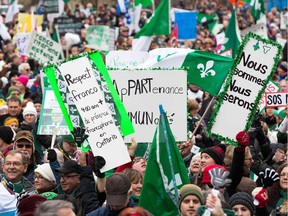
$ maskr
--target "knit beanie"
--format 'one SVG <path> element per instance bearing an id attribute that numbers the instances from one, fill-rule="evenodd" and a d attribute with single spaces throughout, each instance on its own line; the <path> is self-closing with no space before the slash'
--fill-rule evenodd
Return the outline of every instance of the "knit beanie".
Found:
<path id="1" fill-rule="evenodd" d="M 255 208 L 254 204 L 253 203 L 253 199 L 251 195 L 245 192 L 238 192 L 231 196 L 231 197 L 229 201 L 230 206 L 233 208 L 233 206 L 238 205 L 243 205 L 247 207 L 251 213 L 251 215 L 253 215 Z"/>
<path id="2" fill-rule="evenodd" d="M 15 86 L 10 86 L 12 87 L 9 87 L 7 95 L 10 96 L 12 92 L 17 91 L 21 96 L 21 92 L 20 89 Z"/>
<path id="3" fill-rule="evenodd" d="M 225 158 L 226 146 L 223 144 L 219 144 L 219 145 L 207 148 L 202 151 L 201 154 L 205 153 L 209 155 L 214 160 L 216 164 L 221 165 L 223 164 L 224 156 Z"/>
<path id="4" fill-rule="evenodd" d="M 17 124 L 17 128 L 19 126 L 19 122 L 17 118 L 15 117 L 7 117 L 4 121 L 4 125 L 6 126 L 10 126 L 10 124 L 15 123 Z"/>
<path id="5" fill-rule="evenodd" d="M 189 195 L 193 195 L 197 197 L 202 205 L 206 204 L 205 203 L 205 200 L 203 195 L 201 191 L 201 188 L 196 185 L 192 184 L 187 184 L 183 186 L 182 186 L 179 191 L 179 195 L 178 204 L 179 210 L 180 208 L 180 206 L 185 197 Z"/>
<path id="6" fill-rule="evenodd" d="M 19 76 L 20 75 L 18 71 L 19 70 L 11 70 L 10 74 L 9 72 L 8 80 L 10 81 L 11 78 L 15 76 Z"/>
<path id="7" fill-rule="evenodd" d="M 17 81 L 21 82 L 26 88 L 29 78 L 29 77 L 24 75 L 20 75 L 17 79 Z"/>
<path id="8" fill-rule="evenodd" d="M 211 183 L 211 177 L 209 173 L 209 171 L 215 168 L 218 168 L 226 170 L 224 171 L 228 170 L 224 167 L 220 165 L 214 164 L 212 165 L 207 166 L 203 169 L 202 174 L 202 181 L 200 181 L 204 184 L 208 184 Z"/>
<path id="9" fill-rule="evenodd" d="M 45 164 L 37 165 L 37 167 L 34 171 L 35 173 L 39 173 L 40 174 L 47 180 L 53 183 L 57 182 L 56 181 L 56 180 L 50 165 L 49 163 L 43 163 Z"/>
<path id="10" fill-rule="evenodd" d="M 23 109 L 23 117 L 25 117 L 25 115 L 29 114 L 33 114 L 35 117 L 35 123 L 37 120 L 37 112 L 35 107 L 33 103 L 34 102 L 29 102 L 25 105 L 27 106 Z"/>
<path id="11" fill-rule="evenodd" d="M 0 137 L 5 143 L 10 144 L 11 144 L 12 140 L 13 140 L 14 134 L 12 130 L 9 126 L 0 126 Z"/>
<path id="12" fill-rule="evenodd" d="M 5 110 L 5 109 L 8 110 L 8 107 L 5 100 L 4 99 L 0 99 L 0 111 Z"/>
<path id="13" fill-rule="evenodd" d="M 17 207 L 19 215 L 24 216 L 32 216 L 34 212 L 36 209 L 37 204 L 39 204 L 48 200 L 44 197 L 38 194 L 33 194 L 21 199 Z"/>

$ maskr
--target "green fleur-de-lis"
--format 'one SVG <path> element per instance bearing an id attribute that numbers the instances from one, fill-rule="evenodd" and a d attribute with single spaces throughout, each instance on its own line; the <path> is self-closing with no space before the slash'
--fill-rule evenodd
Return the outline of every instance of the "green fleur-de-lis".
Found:
<path id="1" fill-rule="evenodd" d="M 257 51 L 259 48 L 260 50 L 259 41 L 257 41 L 257 42 L 254 46 L 253 44 L 254 51 Z"/>
<path id="2" fill-rule="evenodd" d="M 213 69 L 212 71 L 213 64 L 214 66 L 214 61 L 212 60 L 206 62 L 206 66 L 205 68 L 204 64 L 201 63 L 197 65 L 197 69 L 199 69 L 201 73 L 200 76 L 201 74 L 201 78 L 204 78 L 209 75 L 209 72 L 211 76 L 215 76 L 216 73 Z"/>

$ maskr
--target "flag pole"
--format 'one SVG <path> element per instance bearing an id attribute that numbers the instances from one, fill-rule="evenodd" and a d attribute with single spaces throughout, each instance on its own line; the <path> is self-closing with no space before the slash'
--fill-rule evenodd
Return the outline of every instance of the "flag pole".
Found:
<path id="1" fill-rule="evenodd" d="M 165 123 L 164 114 L 164 110 L 162 105 L 159 105 L 160 113 L 160 117 L 162 121 L 162 125 L 164 133 L 165 138 L 165 142 L 167 149 L 168 156 L 169 162 L 170 167 L 172 176 L 173 186 L 175 194 L 176 200 L 171 197 L 173 201 L 177 203 L 174 204 L 177 205 L 178 199 L 178 191 L 175 176 L 174 168 L 173 168 L 171 152 L 170 147 L 168 143 L 167 131 Z"/>
<path id="2" fill-rule="evenodd" d="M 215 96 L 213 96 L 207 107 L 205 111 L 201 117 L 197 125 L 192 134 L 189 138 L 189 140 L 191 140 L 195 134 L 201 123 L 208 111 L 208 109 L 211 107 L 213 100 L 214 102 Z"/>

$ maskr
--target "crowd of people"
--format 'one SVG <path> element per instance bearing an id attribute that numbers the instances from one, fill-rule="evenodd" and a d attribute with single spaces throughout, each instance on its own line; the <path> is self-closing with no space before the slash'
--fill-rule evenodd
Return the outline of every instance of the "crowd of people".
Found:
<path id="1" fill-rule="evenodd" d="M 119 215 L 124 216 L 141 215 L 148 216 L 154 214 L 140 205 L 142 185 L 147 174 L 146 167 L 149 154 L 135 154 L 142 144 L 133 139 L 131 145 L 126 146 L 132 161 L 103 174 L 100 170 L 105 164 L 105 159 L 100 156 L 95 156 L 90 152 L 81 152 L 77 147 L 82 144 L 76 142 L 75 134 L 59 136 L 51 149 L 52 136 L 37 134 L 43 100 L 40 72 L 43 66 L 34 60 L 18 54 L 14 38 L 17 34 L 17 18 L 8 27 L 12 40 L 1 40 L 0 51 L 0 199 L 0 215 L 50 215 L 86 215 L 90 216 L 103 215 Z M 288 105 L 284 108 L 267 108 L 256 115 L 249 131 L 240 131 L 236 136 L 238 147 L 229 145 L 209 136 L 206 130 L 216 99 L 195 85 L 188 84 L 187 89 L 187 122 L 189 134 L 186 142 L 177 144 L 187 170 L 190 183 L 182 186 L 178 192 L 178 206 L 180 216 L 212 215 L 217 216 L 231 215 L 246 216 L 259 215 L 263 216 L 274 215 L 288 215 L 288 178 L 287 125 Z M 81 18 L 83 23 L 80 36 L 82 42 L 67 49 L 65 39 L 61 37 L 61 45 L 68 51 L 64 57 L 76 56 L 85 51 L 87 27 L 93 25 L 103 25 L 119 27 L 120 31 L 116 44 L 116 50 L 131 50 L 135 31 L 130 32 L 123 13 L 119 13 L 115 5 L 102 4 L 97 7 L 90 2 L 85 6 L 79 3 L 73 8 L 66 6 L 63 16 Z M 279 92 L 287 93 L 287 15 L 287 7 L 280 10 L 274 6 L 266 15 L 267 21 L 268 39 L 276 41 L 280 38 L 286 41 L 281 53 L 281 57 L 272 80 L 279 86 Z M 208 28 L 208 23 L 197 23 L 197 39 L 174 43 L 170 35 L 155 36 L 149 50 L 165 47 L 173 47 L 202 50 L 219 54 L 215 36 Z M 225 33 L 231 16 L 232 4 L 228 1 L 217 1 L 205 0 L 191 4 L 186 1 L 176 1 L 174 7 L 191 10 L 210 15 L 216 13 Z M 256 22 L 251 14 L 252 8 L 246 5 L 242 7 L 238 6 L 236 11 L 239 27 L 242 31 Z M 147 22 L 152 14 L 147 10 L 142 10 L 139 23 L 140 28 Z M 48 29 L 53 34 L 53 26 L 44 14 L 43 30 Z M 217 175 L 215 169 L 226 176 L 216 185 L 215 180 Z M 280 28 L 281 19 L 285 19 L 285 29 Z M 201 149 L 197 152 L 192 151 L 193 145 Z M 5 13 L 1 13 L 2 19 L 5 19 Z M 204 116 L 203 122 L 198 121 Z"/>

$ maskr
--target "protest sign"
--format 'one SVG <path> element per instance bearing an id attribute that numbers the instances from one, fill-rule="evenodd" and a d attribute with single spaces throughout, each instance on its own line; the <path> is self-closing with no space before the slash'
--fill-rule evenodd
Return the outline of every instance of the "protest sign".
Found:
<path id="1" fill-rule="evenodd" d="M 60 53 L 62 49 L 62 46 L 56 42 L 32 30 L 28 44 L 25 51 L 24 50 L 25 55 L 32 58 L 40 63 L 40 64 L 45 65 L 49 63 L 49 64 L 53 64 L 57 62 L 58 62 L 58 58 Z"/>
<path id="2" fill-rule="evenodd" d="M 28 13 L 19 13 L 18 16 L 18 29 L 20 29 L 20 32 L 32 32 L 30 31 L 35 30 L 35 26 L 32 25 L 35 24 L 38 31 L 40 32 L 42 31 L 43 15 L 38 15 L 34 14 L 32 15 Z M 31 22 L 34 18 L 36 21 Z"/>
<path id="3" fill-rule="evenodd" d="M 37 134 L 44 135 L 53 135 L 56 130 L 56 135 L 65 135 L 70 134 L 70 132 L 67 125 L 57 100 L 52 89 L 50 88 L 44 88 L 43 101 L 42 105 Z"/>
<path id="4" fill-rule="evenodd" d="M 54 25 L 57 25 L 58 27 L 59 34 L 60 36 L 64 36 L 67 32 L 76 34 L 80 35 L 82 26 L 82 22 L 81 18 L 71 17 L 59 17 L 54 19 Z"/>
<path id="5" fill-rule="evenodd" d="M 88 43 L 86 46 L 87 47 L 99 50 L 115 50 L 115 41 L 117 40 L 116 36 L 116 32 L 115 28 L 111 28 L 108 26 L 104 26 L 98 25 L 96 26 L 89 26 L 87 30 L 86 39 Z"/>
<path id="6" fill-rule="evenodd" d="M 135 133 L 130 136 L 125 137 L 125 142 L 131 142 L 131 137 L 133 137 L 139 142 L 152 142 L 155 129 L 159 120 L 159 104 L 161 104 L 165 107 L 170 124 L 176 141 L 183 141 L 187 140 L 187 91 L 185 87 L 187 84 L 187 72 L 183 70 L 110 70 L 109 73 L 114 83 L 114 85 L 121 99 L 124 104 L 135 129 Z"/>
<path id="7" fill-rule="evenodd" d="M 136 67 L 141 64 L 145 62 L 148 58 L 149 54 L 148 52 L 140 51 L 110 51 L 106 56 L 106 67 L 109 68 L 125 69 L 129 68 L 130 69 Z"/>
<path id="8" fill-rule="evenodd" d="M 178 25 L 178 40 L 188 40 L 195 39 L 196 37 L 196 27 L 197 21 L 196 16 L 196 12 L 176 12 L 175 15 L 175 24 Z"/>
<path id="9" fill-rule="evenodd" d="M 276 70 L 277 64 L 280 58 L 281 46 L 275 42 L 261 37 L 252 33 L 248 33 L 245 37 L 238 51 L 234 64 L 225 84 L 224 89 L 221 93 L 213 111 L 211 120 L 209 122 L 207 130 L 208 130 L 209 134 L 226 143 L 234 145 L 238 145 L 235 137 L 237 133 L 244 130 L 247 131 L 250 127 L 257 110 L 258 104 L 265 90 L 267 82 L 272 78 L 273 74 Z"/>
<path id="10" fill-rule="evenodd" d="M 17 46 L 18 54 L 20 55 L 24 55 L 24 54 L 26 47 L 28 44 L 30 36 L 30 33 L 18 33 L 16 34 L 17 40 Z"/>
<path id="11" fill-rule="evenodd" d="M 271 93 L 265 93 L 266 99 L 266 105 L 267 109 L 269 107 L 286 107 L 288 103 L 288 93 L 273 92 Z"/>
<path id="12" fill-rule="evenodd" d="M 243 37 L 248 33 L 251 32 L 253 32 L 253 33 L 266 38 L 268 37 L 267 32 L 267 28 L 265 23 L 258 23 L 260 24 L 253 25 L 242 30 L 241 31 L 240 33 L 242 38 Z"/>
<path id="13" fill-rule="evenodd" d="M 58 13 L 59 11 L 59 9 L 58 0 L 43 0 L 43 2 L 41 6 L 43 8 L 41 8 L 43 13 L 45 14 L 54 13 Z"/>
<path id="14" fill-rule="evenodd" d="M 90 60 L 86 55 L 69 61 L 64 61 L 60 66 L 56 67 L 63 77 L 68 89 L 69 89 L 70 95 L 69 100 L 74 103 L 82 119 L 88 135 L 88 141 L 93 152 L 94 156 L 100 155 L 105 158 L 106 162 L 105 166 L 100 170 L 103 172 L 121 165 L 130 161 L 130 158 L 126 146 L 118 128 L 115 124 L 115 122 L 111 114 L 112 110 L 110 109 L 110 105 L 105 102 L 104 94 L 97 81 L 97 76 L 99 76 L 94 67 L 91 66 Z"/>
<path id="15" fill-rule="evenodd" d="M 260 100 L 258 105 L 258 109 L 261 114 L 264 110 L 266 106 L 266 99 L 265 94 L 267 93 L 274 92 L 278 92 L 280 88 L 280 86 L 276 83 L 272 81 L 269 81 L 265 90 L 265 93 Z"/>

